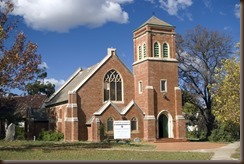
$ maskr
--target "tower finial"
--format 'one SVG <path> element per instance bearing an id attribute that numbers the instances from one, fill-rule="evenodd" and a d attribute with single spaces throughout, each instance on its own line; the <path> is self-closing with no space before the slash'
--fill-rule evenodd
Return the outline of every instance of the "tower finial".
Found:
<path id="1" fill-rule="evenodd" d="M 155 12 L 153 10 L 152 15 L 153 16 L 155 16 Z"/>

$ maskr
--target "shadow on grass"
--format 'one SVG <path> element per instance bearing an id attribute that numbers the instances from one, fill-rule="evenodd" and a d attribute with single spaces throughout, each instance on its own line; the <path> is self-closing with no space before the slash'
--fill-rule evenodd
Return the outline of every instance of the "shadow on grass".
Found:
<path id="1" fill-rule="evenodd" d="M 54 142 L 46 141 L 48 142 L 40 141 L 28 141 L 30 142 L 23 141 L 23 143 L 14 145 L 16 144 L 13 143 L 9 144 L 5 143 L 4 146 L 0 146 L 0 150 L 15 151 L 23 151 L 38 150 L 42 150 L 47 153 L 51 151 L 52 150 L 71 150 L 90 149 L 108 149 L 114 147 L 141 147 L 141 145 L 133 144 L 113 143 L 100 142 L 96 143 L 90 142 Z"/>
<path id="2" fill-rule="evenodd" d="M 60 150 L 64 149 L 66 150 L 83 149 L 90 149 L 97 148 L 101 149 L 106 148 L 111 148 L 111 144 L 105 143 L 89 143 L 77 142 L 73 143 L 59 142 L 39 142 L 39 144 L 37 140 L 37 142 L 23 143 L 24 144 L 13 146 L 15 145 L 7 146 L 2 146 L 1 145 L 0 150 L 15 151 L 28 151 L 32 149 L 36 150 L 38 149 L 42 149 L 46 151 L 51 150 Z"/>

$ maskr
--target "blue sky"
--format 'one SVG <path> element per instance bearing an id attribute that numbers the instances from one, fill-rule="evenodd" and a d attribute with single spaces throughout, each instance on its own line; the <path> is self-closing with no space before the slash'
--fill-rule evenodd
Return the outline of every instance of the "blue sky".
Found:
<path id="1" fill-rule="evenodd" d="M 191 30 L 197 25 L 201 25 L 211 30 L 216 30 L 221 32 L 230 34 L 233 38 L 234 42 L 240 42 L 240 0 L 50 0 L 12 0 L 15 4 L 14 16 L 20 19 L 18 29 L 24 32 L 30 41 L 38 44 L 38 53 L 42 55 L 43 65 L 47 65 L 47 70 L 48 76 L 46 80 L 54 83 L 58 87 L 76 71 L 80 67 L 84 69 L 97 63 L 104 58 L 107 53 L 107 48 L 113 47 L 117 49 L 117 54 L 124 63 L 132 70 L 133 56 L 133 31 L 150 18 L 153 14 L 157 17 L 172 25 L 176 26 L 176 32 L 183 35 L 187 30 Z"/>

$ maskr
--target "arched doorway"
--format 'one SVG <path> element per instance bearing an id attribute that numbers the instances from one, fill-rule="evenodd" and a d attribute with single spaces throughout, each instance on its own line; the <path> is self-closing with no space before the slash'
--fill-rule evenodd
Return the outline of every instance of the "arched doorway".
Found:
<path id="1" fill-rule="evenodd" d="M 168 118 L 165 114 L 161 114 L 158 119 L 158 133 L 159 131 L 158 136 L 160 138 L 167 138 L 169 137 L 168 130 Z"/>

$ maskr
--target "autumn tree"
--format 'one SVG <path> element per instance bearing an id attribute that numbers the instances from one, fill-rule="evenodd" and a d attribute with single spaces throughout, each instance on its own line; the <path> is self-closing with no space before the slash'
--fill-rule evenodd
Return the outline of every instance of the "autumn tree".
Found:
<path id="1" fill-rule="evenodd" d="M 201 26 L 197 26 L 192 30 L 186 32 L 184 36 L 176 35 L 176 47 L 177 55 L 179 63 L 179 69 L 180 85 L 183 91 L 190 93 L 190 97 L 192 97 L 191 103 L 195 105 L 204 119 L 207 131 L 207 136 L 210 136 L 215 120 L 213 113 L 212 104 L 212 94 L 210 90 L 209 86 L 217 82 L 215 75 L 218 73 L 216 69 L 222 66 L 221 60 L 227 58 L 232 52 L 233 45 L 232 40 L 230 36 L 216 31 L 212 31 L 205 28 Z"/>
<path id="2" fill-rule="evenodd" d="M 26 85 L 35 81 L 38 77 L 41 74 L 46 71 L 43 69 L 38 67 L 39 64 L 41 64 L 41 56 L 37 52 L 37 44 L 27 40 L 27 38 L 23 32 L 16 33 L 17 29 L 17 22 L 15 21 L 9 20 L 9 15 L 14 9 L 13 4 L 9 1 L 0 1 L 0 11 L 1 9 L 0 16 L 0 95 L 2 96 L 7 94 L 13 89 L 18 89 L 23 91 L 26 90 Z M 17 36 L 13 39 L 10 37 L 15 35 Z"/>
<path id="3" fill-rule="evenodd" d="M 226 59 L 222 61 L 223 65 L 223 67 L 222 67 L 217 70 L 218 74 L 217 73 L 216 77 L 219 83 L 212 86 L 214 90 L 214 94 L 213 98 L 214 102 L 213 114 L 214 114 L 218 122 L 220 122 L 224 124 L 236 124 L 240 127 L 240 61 L 236 58 L 232 58 L 234 59 Z M 237 49 L 239 47 L 239 43 L 238 45 Z"/>

